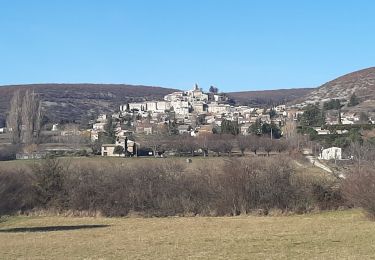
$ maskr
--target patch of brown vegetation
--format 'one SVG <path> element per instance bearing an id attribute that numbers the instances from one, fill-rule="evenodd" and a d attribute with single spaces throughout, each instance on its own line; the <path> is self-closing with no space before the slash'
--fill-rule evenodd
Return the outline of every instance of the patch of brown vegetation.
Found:
<path id="1" fill-rule="evenodd" d="M 271 90 L 249 91 L 235 92 L 231 92 L 226 95 L 233 99 L 237 102 L 242 104 L 259 105 L 273 105 L 277 104 L 290 102 L 297 99 L 303 97 L 315 89 L 312 88 L 301 88 L 297 89 L 287 89 Z"/>

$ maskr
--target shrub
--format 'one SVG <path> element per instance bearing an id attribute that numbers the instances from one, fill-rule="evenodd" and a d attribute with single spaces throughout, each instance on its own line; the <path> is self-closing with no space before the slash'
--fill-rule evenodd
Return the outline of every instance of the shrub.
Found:
<path id="1" fill-rule="evenodd" d="M 341 190 L 339 186 L 331 185 L 330 185 L 313 184 L 312 191 L 312 195 L 316 206 L 321 210 L 330 210 L 340 208 L 338 207 L 342 206 L 346 204 L 345 198 L 344 200 Z"/>
<path id="2" fill-rule="evenodd" d="M 19 146 L 15 145 L 8 145 L 1 148 L 0 149 L 0 161 L 15 160 L 16 158 L 16 154 L 19 152 L 20 148 Z"/>
<path id="3" fill-rule="evenodd" d="M 18 211 L 22 211 L 23 212 L 30 209 L 34 206 L 32 194 L 32 180 L 31 175 L 26 173 L 22 171 L 15 172 L 11 171 L 0 171 L 0 216 L 14 213 Z"/>
<path id="4" fill-rule="evenodd" d="M 368 214 L 371 218 L 375 218 L 375 169 L 369 165 L 367 165 L 360 168 L 355 169 L 345 180 L 343 186 L 343 192 L 345 197 L 354 205 L 363 208 Z"/>
<path id="5" fill-rule="evenodd" d="M 267 209 L 276 208 L 286 210 L 292 199 L 293 191 L 291 181 L 291 175 L 295 173 L 288 160 L 272 160 L 269 158 L 253 158 L 248 160 L 235 160 L 228 162 L 221 177 L 222 196 L 222 200 L 224 204 L 222 214 L 228 214 L 237 215 L 241 213 L 247 213 L 254 209 Z M 227 212 L 229 208 L 232 212 Z"/>
<path id="6" fill-rule="evenodd" d="M 61 162 L 57 159 L 45 159 L 42 163 L 36 164 L 32 166 L 32 172 L 35 179 L 33 185 L 36 203 L 44 208 L 62 208 L 64 200 L 63 197 L 65 195 L 63 190 L 64 184 L 64 175 L 66 170 Z"/>
<path id="7" fill-rule="evenodd" d="M 0 213 L 26 211 L 35 208 L 57 211 L 85 212 L 96 215 L 100 213 L 106 216 L 124 216 L 134 213 L 145 216 L 204 215 L 231 215 L 246 214 L 258 209 L 265 214 L 271 210 L 283 212 L 288 211 L 304 212 L 315 204 L 323 204 L 319 207 L 326 210 L 335 196 L 327 195 L 326 189 L 313 189 L 317 183 L 311 180 L 306 181 L 296 174 L 291 162 L 287 157 L 276 156 L 260 158 L 256 157 L 237 159 L 229 158 L 224 163 L 224 167 L 216 164 L 203 166 L 199 168 L 187 168 L 185 164 L 173 160 L 145 161 L 140 164 L 125 167 L 88 165 L 80 165 L 70 168 L 56 159 L 46 159 L 34 166 L 30 174 L 7 172 L 0 174 Z"/>

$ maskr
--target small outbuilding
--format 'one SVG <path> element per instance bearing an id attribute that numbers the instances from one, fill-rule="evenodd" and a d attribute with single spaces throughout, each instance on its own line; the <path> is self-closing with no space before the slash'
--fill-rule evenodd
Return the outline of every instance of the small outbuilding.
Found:
<path id="1" fill-rule="evenodd" d="M 323 149 L 322 149 L 320 154 L 319 159 L 326 160 L 341 160 L 342 158 L 342 149 L 338 147 L 329 147 L 331 148 Z"/>

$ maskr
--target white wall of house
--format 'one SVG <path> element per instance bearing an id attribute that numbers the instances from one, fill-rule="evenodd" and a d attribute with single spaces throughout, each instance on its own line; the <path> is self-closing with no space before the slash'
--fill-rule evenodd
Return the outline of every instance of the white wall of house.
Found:
<path id="1" fill-rule="evenodd" d="M 194 104 L 193 107 L 194 111 L 200 113 L 204 112 L 203 105 L 204 104 Z"/>
<path id="2" fill-rule="evenodd" d="M 163 110 L 161 111 L 168 110 L 171 108 L 171 103 L 166 101 L 158 101 L 157 104 L 157 110 Z"/>
<path id="3" fill-rule="evenodd" d="M 341 160 L 342 158 L 342 149 L 338 147 L 332 147 L 322 150 L 319 158 L 323 160 Z"/>
<path id="4" fill-rule="evenodd" d="M 157 109 L 157 102 L 147 102 L 146 105 L 146 110 L 149 111 L 156 111 Z"/>
<path id="5" fill-rule="evenodd" d="M 219 114 L 229 112 L 230 108 L 230 106 L 228 105 L 211 104 L 210 104 L 208 106 L 208 112 L 210 113 Z"/>
<path id="6" fill-rule="evenodd" d="M 129 103 L 129 110 L 137 109 L 137 110 L 141 111 L 145 111 L 147 107 L 146 103 L 141 102 L 139 103 Z"/>
<path id="7" fill-rule="evenodd" d="M 101 154 L 102 156 L 115 157 L 113 156 L 119 157 L 119 155 L 118 154 L 114 154 L 114 150 L 116 146 L 115 144 L 104 144 L 103 146 L 102 144 Z"/>
<path id="8" fill-rule="evenodd" d="M 187 107 L 178 107 L 174 109 L 175 113 L 179 115 L 188 115 L 189 113 L 189 108 Z"/>
<path id="9" fill-rule="evenodd" d="M 106 124 L 107 123 L 96 123 L 94 124 L 93 125 L 93 130 L 98 131 L 104 131 Z"/>

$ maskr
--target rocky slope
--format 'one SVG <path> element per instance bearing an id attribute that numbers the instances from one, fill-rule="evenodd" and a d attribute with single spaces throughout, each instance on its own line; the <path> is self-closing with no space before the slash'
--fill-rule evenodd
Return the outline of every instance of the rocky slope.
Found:
<path id="1" fill-rule="evenodd" d="M 304 104 L 308 103 L 323 102 L 328 101 L 333 98 L 338 99 L 345 100 L 349 100 L 351 95 L 354 93 L 359 99 L 361 103 L 356 108 L 368 109 L 375 108 L 374 104 L 375 102 L 375 67 L 369 68 L 350 73 L 333 80 L 324 84 L 307 95 L 301 99 L 299 103 Z"/>

